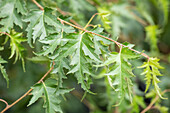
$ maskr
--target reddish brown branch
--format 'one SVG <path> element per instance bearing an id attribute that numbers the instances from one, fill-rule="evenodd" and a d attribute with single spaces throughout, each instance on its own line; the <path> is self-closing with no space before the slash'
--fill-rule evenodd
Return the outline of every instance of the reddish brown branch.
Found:
<path id="1" fill-rule="evenodd" d="M 0 101 L 5 103 L 6 105 L 7 107 L 8 105 L 8 104 L 5 100 L 1 99 L 0 100 Z"/>
<path id="2" fill-rule="evenodd" d="M 59 8 L 57 7 L 58 12 L 65 16 L 69 15 L 69 16 L 73 15 L 71 13 L 64 11 L 63 11 Z M 69 21 L 77 26 L 81 27 L 75 20 L 71 19 Z"/>
<path id="3" fill-rule="evenodd" d="M 153 107 L 153 103 L 154 105 L 159 98 L 158 94 L 153 101 L 140 113 L 145 113 L 146 112 Z M 162 94 L 167 93 L 165 92 L 170 92 L 170 89 L 167 89 L 163 91 Z"/>
<path id="4" fill-rule="evenodd" d="M 0 34 L 4 34 L 10 37 L 11 37 L 8 33 L 4 32 L 0 32 Z"/>
<path id="5" fill-rule="evenodd" d="M 29 95 L 29 93 L 34 89 L 29 89 L 27 92 L 18 99 L 11 104 L 9 106 L 8 103 L 4 100 L 0 99 L 0 101 L 4 102 L 5 104 L 6 102 L 6 106 L 0 113 L 3 113 L 10 108 L 20 101 L 25 97 L 28 95 Z M 53 64 L 52 67 L 47 71 L 49 72 L 45 72 L 47 73 L 36 83 L 38 83 L 42 82 L 47 75 L 51 72 L 54 67 L 55 64 L 53 60 Z"/>

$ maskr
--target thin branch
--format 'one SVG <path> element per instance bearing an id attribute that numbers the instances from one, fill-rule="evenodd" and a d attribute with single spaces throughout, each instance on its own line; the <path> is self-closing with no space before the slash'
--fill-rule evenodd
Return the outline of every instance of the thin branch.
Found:
<path id="1" fill-rule="evenodd" d="M 44 8 L 35 0 L 32 0 L 35 4 L 36 5 L 41 9 L 39 10 L 42 10 L 43 12 Z"/>
<path id="2" fill-rule="evenodd" d="M 5 103 L 6 105 L 7 107 L 8 105 L 7 101 L 6 101 L 2 99 L 0 99 L 0 101 Z"/>
<path id="3" fill-rule="evenodd" d="M 64 11 L 57 7 L 56 7 L 59 13 L 60 13 L 65 16 L 69 15 L 69 16 L 73 15 L 69 12 Z"/>
<path id="4" fill-rule="evenodd" d="M 5 32 L 0 32 L 0 34 L 4 34 L 10 37 L 11 37 L 10 34 L 9 34 Z"/>
<path id="5" fill-rule="evenodd" d="M 152 108 L 153 104 L 157 103 L 156 102 L 159 98 L 158 94 L 153 101 L 140 113 L 145 113 L 146 112 L 150 109 Z M 170 89 L 167 89 L 163 91 L 162 94 L 167 93 L 165 92 L 170 92 Z"/>
<path id="6" fill-rule="evenodd" d="M 86 29 L 89 25 L 96 15 L 100 14 L 98 13 L 96 13 L 93 15 L 92 16 L 88 22 L 83 29 Z M 82 34 L 84 32 L 82 31 L 79 33 Z"/>
<path id="7" fill-rule="evenodd" d="M 6 103 L 7 106 L 3 109 L 0 113 L 3 113 L 10 108 L 20 101 L 25 97 L 28 95 L 29 95 L 29 93 L 34 89 L 29 89 L 27 92 L 18 99 L 11 104 L 9 106 L 7 102 L 1 99 L 0 101 L 4 101 L 2 102 Z M 42 82 L 47 75 L 53 70 L 55 64 L 53 60 L 53 64 L 52 67 L 47 71 L 49 72 L 45 72 L 47 73 L 36 83 L 38 83 Z"/>
<path id="8" fill-rule="evenodd" d="M 65 16 L 69 15 L 69 16 L 73 15 L 71 13 L 64 11 L 63 12 L 60 8 L 56 7 L 59 13 L 60 13 Z M 69 21 L 77 26 L 81 27 L 75 20 L 71 19 Z"/>
<path id="9" fill-rule="evenodd" d="M 100 13 L 96 13 L 93 15 L 92 16 L 84 28 L 85 30 L 94 18 L 95 16 L 99 14 Z"/>

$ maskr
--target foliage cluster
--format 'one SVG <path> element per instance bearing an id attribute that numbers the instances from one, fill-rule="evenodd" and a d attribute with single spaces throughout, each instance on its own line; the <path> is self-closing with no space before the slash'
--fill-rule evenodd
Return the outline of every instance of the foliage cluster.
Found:
<path id="1" fill-rule="evenodd" d="M 24 102 L 29 106 L 38 106 L 32 109 L 33 112 L 42 112 L 39 107 L 42 103 L 46 113 L 65 112 L 80 112 L 78 108 L 82 109 L 82 113 L 88 110 L 93 113 L 118 112 L 146 112 L 151 108 L 164 113 L 168 112 L 168 105 L 161 103 L 162 102 L 168 103 L 165 99 L 164 93 L 170 90 L 161 91 L 161 89 L 169 89 L 168 78 L 170 61 L 168 56 L 170 45 L 168 41 L 169 16 L 169 0 L 80 0 L 4 0 L 0 0 L 0 69 L 2 74 L 1 78 L 0 87 L 4 89 L 0 93 L 5 99 L 14 100 L 19 96 L 17 91 L 21 92 L 25 91 L 25 87 L 28 87 L 35 83 L 28 92 L 12 104 L 8 104 L 4 99 L 0 99 L 0 101 L 5 103 L 7 107 L 2 106 L 2 113 L 4 112 L 20 101 L 27 95 L 32 95 L 30 99 Z M 76 109 L 73 105 L 77 103 L 72 96 L 80 99 L 86 107 L 81 104 Z M 9 98 L 5 97 L 8 89 L 4 88 L 4 78 L 9 89 Z M 19 107 L 13 110 L 18 113 L 23 111 Z M 157 84 L 163 81 L 160 88 Z M 161 59 L 162 67 L 158 61 Z M 37 101 L 39 104 L 31 105 Z M 46 69 L 47 73 L 42 76 Z M 12 91 L 16 92 L 15 97 Z M 165 71 L 160 70 L 165 68 Z M 168 75 L 163 77 L 158 76 Z M 40 76 L 42 77 L 39 81 Z M 49 70 L 45 68 L 50 68 Z"/>

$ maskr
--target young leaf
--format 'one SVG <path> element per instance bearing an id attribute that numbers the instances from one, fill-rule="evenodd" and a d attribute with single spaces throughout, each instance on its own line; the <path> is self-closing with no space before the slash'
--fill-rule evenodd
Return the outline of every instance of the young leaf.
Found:
<path id="1" fill-rule="evenodd" d="M 147 35 L 146 41 L 150 43 L 151 48 L 151 52 L 154 53 L 159 51 L 157 50 L 159 50 L 157 45 L 158 41 L 157 36 L 158 26 L 154 25 L 152 25 L 145 27 L 145 28 Z"/>
<path id="2" fill-rule="evenodd" d="M 10 34 L 10 42 L 11 54 L 9 58 L 11 58 L 15 55 L 13 54 L 16 54 L 14 64 L 18 59 L 22 59 L 23 62 L 23 52 L 25 49 L 21 44 L 21 43 L 26 41 L 26 39 L 22 37 L 22 33 L 15 32 L 13 29 Z"/>
<path id="3" fill-rule="evenodd" d="M 145 75 L 146 85 L 147 85 L 145 91 L 146 93 L 149 88 L 152 80 L 152 83 L 154 87 L 157 94 L 163 99 L 166 99 L 162 97 L 160 89 L 158 85 L 158 83 L 161 81 L 156 77 L 159 76 L 163 76 L 159 71 L 159 69 L 165 69 L 161 66 L 160 65 L 158 62 L 160 60 L 156 58 L 149 58 L 149 59 L 148 61 L 143 63 L 143 65 L 138 68 L 145 68 L 143 73 L 141 73 L 141 75 Z"/>

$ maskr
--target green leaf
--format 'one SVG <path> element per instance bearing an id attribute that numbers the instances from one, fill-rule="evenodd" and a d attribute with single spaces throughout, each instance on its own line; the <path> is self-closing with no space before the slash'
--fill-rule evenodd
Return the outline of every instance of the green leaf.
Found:
<path id="1" fill-rule="evenodd" d="M 66 74 L 64 71 L 64 68 L 70 70 L 70 67 L 68 63 L 70 63 L 67 61 L 69 60 L 65 58 L 61 59 L 63 60 L 55 61 L 55 65 L 53 71 L 50 73 L 55 74 L 57 74 L 58 83 L 58 87 L 62 88 L 63 87 L 62 83 L 63 85 L 63 79 L 67 79 Z"/>
<path id="2" fill-rule="evenodd" d="M 157 54 L 159 51 L 157 44 L 158 42 L 157 36 L 158 30 L 158 26 L 155 25 L 151 25 L 146 27 L 145 28 L 147 35 L 146 41 L 150 43 L 151 48 L 151 52 L 154 53 L 156 52 Z"/>
<path id="3" fill-rule="evenodd" d="M 119 3 L 121 4 L 114 4 L 107 6 L 109 5 L 102 5 L 102 7 L 98 7 L 99 16 L 101 17 L 101 20 L 106 31 L 107 31 L 112 34 L 112 38 L 115 40 L 117 40 L 117 38 L 123 30 L 125 30 L 127 31 L 126 25 L 127 27 L 130 20 L 134 22 L 135 19 L 134 18 L 130 13 L 130 12 L 127 7 L 129 7 L 129 5 L 124 3 Z"/>
<path id="4" fill-rule="evenodd" d="M 106 61 L 102 64 L 97 66 L 109 66 L 107 75 L 105 74 L 108 80 L 109 84 L 117 93 L 118 95 L 116 96 L 120 99 L 118 104 L 115 105 L 119 105 L 125 97 L 126 94 L 130 95 L 129 96 L 130 101 L 132 102 L 132 95 L 131 97 L 132 92 L 132 88 L 133 84 L 131 80 L 131 77 L 135 77 L 135 76 L 132 71 L 132 67 L 129 61 L 128 63 L 129 58 L 130 59 L 137 59 L 139 56 L 132 51 L 127 48 L 122 48 L 121 52 L 119 53 L 114 52 L 110 54 L 110 55 Z"/>
<path id="5" fill-rule="evenodd" d="M 47 38 L 43 40 L 39 41 L 46 44 L 50 44 L 47 46 L 43 46 L 43 50 L 41 52 L 37 53 L 34 53 L 39 56 L 43 55 L 46 56 L 46 55 L 51 53 L 52 55 L 53 53 L 57 47 L 58 46 L 61 44 L 61 41 L 63 37 L 63 32 L 62 32 L 57 35 L 51 35 Z"/>
<path id="6" fill-rule="evenodd" d="M 26 106 L 29 106 L 36 102 L 39 98 L 43 96 L 43 92 L 45 92 L 43 90 L 42 83 L 38 84 L 37 84 L 32 87 L 30 87 L 34 90 L 30 93 L 33 95 L 30 101 L 29 100 L 29 104 Z"/>
<path id="7" fill-rule="evenodd" d="M 0 68 L 1 72 L 7 83 L 7 89 L 9 86 L 9 79 L 5 69 L 3 68 L 5 67 L 0 64 Z"/>
<path id="8" fill-rule="evenodd" d="M 0 20 L 0 25 L 2 25 L 2 28 L 1 26 L 0 31 L 7 32 L 9 33 L 11 29 L 12 27 L 13 29 L 14 24 L 19 26 L 21 29 L 23 25 L 22 24 L 21 17 L 19 13 L 24 14 L 26 14 L 26 10 L 24 5 L 25 5 L 23 1 L 19 0 L 6 0 L 4 1 L 3 1 L 1 6 L 0 9 L 0 16 L 1 22 Z"/>
<path id="9" fill-rule="evenodd" d="M 4 47 L 0 47 L 0 51 L 4 50 Z"/>
<path id="10" fill-rule="evenodd" d="M 108 49 L 108 45 L 113 44 L 111 43 L 115 44 L 114 43 L 104 38 L 100 37 L 96 35 L 91 35 L 89 36 L 93 39 L 94 45 L 94 47 L 95 51 L 94 51 L 97 55 L 101 55 L 102 51 L 106 51 L 104 52 L 109 53 Z M 109 36 L 103 33 L 103 30 L 105 29 L 98 27 L 95 28 L 91 31 L 98 34 L 99 34 L 103 36 L 109 37 Z"/>
<path id="11" fill-rule="evenodd" d="M 161 66 L 160 65 L 158 62 L 160 60 L 156 58 L 149 58 L 149 59 L 148 61 L 143 63 L 143 65 L 138 68 L 145 68 L 143 73 L 141 73 L 141 75 L 145 75 L 146 85 L 147 85 L 145 91 L 146 93 L 149 88 L 152 80 L 152 85 L 153 85 L 157 94 L 163 99 L 166 99 L 162 97 L 160 89 L 158 85 L 158 83 L 161 81 L 156 77 L 159 76 L 163 76 L 159 71 L 159 69 L 165 69 Z"/>
<path id="12" fill-rule="evenodd" d="M 140 107 L 145 108 L 146 106 L 144 100 L 144 98 L 140 96 L 135 95 L 133 98 L 133 102 L 132 106 L 133 108 L 131 112 L 133 113 L 137 113 L 140 112 Z"/>
<path id="13" fill-rule="evenodd" d="M 108 16 L 112 14 L 111 13 L 107 8 L 103 7 L 100 7 L 98 8 L 99 16 L 101 16 L 101 19 L 103 23 L 104 28 L 108 29 L 112 28 L 110 27 L 111 21 L 109 20 L 110 18 L 110 16 Z"/>
<path id="14" fill-rule="evenodd" d="M 7 63 L 7 61 L 3 60 L 0 55 L 0 64 Z"/>
<path id="15" fill-rule="evenodd" d="M 55 33 L 61 32 L 63 28 L 63 30 L 64 32 L 69 33 L 74 32 L 74 29 L 71 27 L 64 26 L 58 21 L 57 20 L 56 16 L 58 15 L 52 15 L 52 10 L 48 8 L 45 8 L 44 11 L 38 10 L 34 10 L 30 12 L 24 20 L 26 22 L 30 22 L 26 30 L 27 32 L 28 42 L 31 47 L 33 47 L 31 42 L 33 38 L 33 43 L 35 43 L 35 41 L 38 37 L 40 40 L 44 40 L 48 35 Z"/>
<path id="16" fill-rule="evenodd" d="M 7 89 L 9 86 L 9 80 L 8 76 L 6 72 L 6 69 L 4 68 L 5 67 L 1 65 L 1 64 L 6 63 L 8 62 L 4 60 L 1 58 L 1 55 L 0 57 L 0 68 L 1 72 L 7 83 Z"/>
<path id="17" fill-rule="evenodd" d="M 26 41 L 26 39 L 22 37 L 22 33 L 15 32 L 13 29 L 10 34 L 10 42 L 11 54 L 9 58 L 10 60 L 14 55 L 15 54 L 16 55 L 15 58 L 14 64 L 18 59 L 22 59 L 23 61 L 23 52 L 25 49 L 21 44 L 21 43 Z"/>
<path id="18" fill-rule="evenodd" d="M 161 5 L 162 11 L 163 9 L 164 17 L 164 24 L 166 24 L 168 20 L 168 15 L 169 5 L 169 1 L 167 0 L 159 0 L 159 1 Z M 160 6 L 160 5 L 159 4 L 159 6 Z"/>
<path id="19" fill-rule="evenodd" d="M 83 34 L 79 34 L 78 36 L 77 34 L 77 39 L 75 52 L 72 55 L 72 57 L 70 65 L 74 66 L 73 67 L 68 73 L 68 74 L 71 73 L 75 73 L 75 75 L 78 81 L 78 83 L 81 83 L 81 87 L 85 90 L 91 93 L 93 93 L 88 89 L 90 89 L 91 79 L 90 80 L 90 75 L 93 75 L 90 70 L 90 66 L 87 59 L 88 59 L 89 56 L 91 62 L 100 62 L 100 60 L 97 54 L 94 53 L 93 43 L 90 39 L 90 37 L 87 37 L 87 36 Z"/>
<path id="20" fill-rule="evenodd" d="M 38 63 L 43 63 L 51 61 L 50 60 L 50 59 L 44 56 L 35 56 L 37 57 L 28 58 L 26 58 L 30 61 Z"/>
<path id="21" fill-rule="evenodd" d="M 46 81 L 35 85 L 31 88 L 34 90 L 30 93 L 33 95 L 28 105 L 29 106 L 31 105 L 40 98 L 43 98 L 44 99 L 44 103 L 43 107 L 46 109 L 46 113 L 53 113 L 58 112 L 62 113 L 62 111 L 60 105 L 61 99 L 60 101 L 60 96 L 66 93 L 68 93 L 74 89 L 64 89 L 66 88 L 58 89 L 56 91 L 57 84 L 56 86 L 57 81 L 54 79 L 47 79 Z"/>
<path id="22" fill-rule="evenodd" d="M 68 26 L 61 24 L 61 22 L 57 20 L 56 15 L 57 17 L 57 14 L 53 15 L 54 11 L 53 10 L 49 8 L 45 8 L 44 11 L 44 19 L 47 24 L 48 25 L 53 26 L 55 31 L 60 32 L 63 30 L 64 32 L 69 33 L 73 33 L 75 31 L 73 27 L 69 26 Z"/>
<path id="23" fill-rule="evenodd" d="M 79 13 L 81 12 L 79 11 L 89 10 L 87 11 L 91 11 L 95 8 L 93 6 L 86 1 L 80 0 L 70 0 L 69 3 L 71 5 L 69 5 L 72 10 L 78 14 Z"/>
<path id="24" fill-rule="evenodd" d="M 43 91 L 44 95 L 45 99 L 44 98 L 45 103 L 44 103 L 43 107 L 46 108 L 46 113 L 50 113 L 61 112 L 62 113 L 61 109 L 59 105 L 60 101 L 58 97 L 54 94 L 56 89 L 51 87 L 46 86 L 46 85 L 43 81 L 42 85 L 44 92 Z"/>

